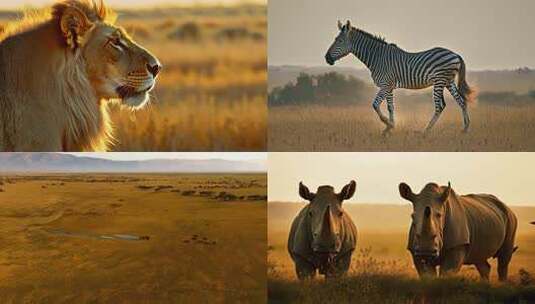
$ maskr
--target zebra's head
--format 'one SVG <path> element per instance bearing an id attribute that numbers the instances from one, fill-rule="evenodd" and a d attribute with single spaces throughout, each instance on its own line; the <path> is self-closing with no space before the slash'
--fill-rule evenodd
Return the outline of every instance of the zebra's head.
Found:
<path id="1" fill-rule="evenodd" d="M 351 50 L 351 45 L 349 37 L 349 34 L 351 30 L 351 25 L 349 19 L 344 26 L 341 21 L 338 21 L 338 28 L 340 31 L 338 35 L 333 43 L 328 50 L 325 56 L 326 62 L 330 65 L 334 65 L 335 62 L 349 54 Z"/>

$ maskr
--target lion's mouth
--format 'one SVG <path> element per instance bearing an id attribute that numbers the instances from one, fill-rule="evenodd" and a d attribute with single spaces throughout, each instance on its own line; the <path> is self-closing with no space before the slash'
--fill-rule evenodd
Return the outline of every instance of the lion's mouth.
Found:
<path id="1" fill-rule="evenodd" d="M 151 85 L 145 89 L 141 90 L 139 90 L 136 88 L 126 85 L 122 85 L 124 86 L 119 86 L 116 90 L 116 91 L 118 95 L 121 99 L 143 95 L 147 93 L 152 89 L 154 85 Z"/>

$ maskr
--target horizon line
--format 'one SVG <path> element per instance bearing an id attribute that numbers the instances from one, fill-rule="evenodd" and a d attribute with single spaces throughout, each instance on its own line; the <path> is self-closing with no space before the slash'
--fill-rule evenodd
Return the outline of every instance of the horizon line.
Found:
<path id="1" fill-rule="evenodd" d="M 344 68 L 362 71 L 367 71 L 367 68 L 347 66 L 342 65 L 338 66 L 311 65 L 288 64 L 267 64 L 268 69 L 271 67 L 285 67 L 308 68 L 326 68 L 333 69 Z M 512 71 L 512 72 L 527 68 L 528 69 L 535 72 L 535 67 L 527 66 L 520 66 L 512 68 L 506 68 L 484 69 L 467 69 L 468 72 L 481 72 Z"/>

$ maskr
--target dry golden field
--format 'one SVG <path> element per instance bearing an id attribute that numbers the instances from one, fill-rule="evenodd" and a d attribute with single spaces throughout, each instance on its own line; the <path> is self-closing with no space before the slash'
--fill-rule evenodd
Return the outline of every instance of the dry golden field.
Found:
<path id="1" fill-rule="evenodd" d="M 470 106 L 471 124 L 469 134 L 461 133 L 463 127 L 461 111 L 454 102 L 447 100 L 447 107 L 431 132 L 424 136 L 422 132 L 431 118 L 434 110 L 432 102 L 419 106 L 399 102 L 396 106 L 396 128 L 386 137 L 381 134 L 384 126 L 371 106 L 326 106 L 322 105 L 270 107 L 268 145 L 270 151 L 467 151 L 533 151 L 535 147 L 535 106 L 515 106 L 481 105 L 477 104 Z"/>
<path id="2" fill-rule="evenodd" d="M 265 151 L 267 118 L 266 97 L 266 55 L 267 9 L 265 5 L 244 5 L 228 6 L 213 6 L 177 7 L 118 11 L 117 24 L 124 27 L 135 40 L 158 57 L 163 66 L 148 108 L 133 112 L 112 104 L 111 114 L 115 129 L 115 139 L 114 151 Z M 9 12 L 0 13 L 0 26 L 18 17 L 17 13 Z"/>
<path id="3" fill-rule="evenodd" d="M 0 291 L 2 303 L 186 303 L 196 302 L 215 303 L 246 303 L 266 301 L 266 176 L 262 174 L 86 174 L 51 175 L 13 175 L 0 178 L 0 247 Z"/>
<path id="4" fill-rule="evenodd" d="M 494 260 L 490 261 L 492 267 L 490 284 L 479 282 L 479 276 L 473 266 L 463 266 L 461 273 L 456 277 L 423 281 L 418 279 L 409 253 L 406 249 L 407 235 L 409 231 L 411 207 L 407 205 L 345 204 L 345 210 L 349 212 L 358 229 L 357 249 L 353 255 L 351 268 L 347 278 L 329 281 L 319 278 L 303 283 L 297 281 L 293 264 L 286 248 L 289 227 L 293 218 L 305 204 L 291 203 L 275 203 L 269 202 L 268 207 L 268 295 L 269 303 L 289 303 L 293 302 L 310 303 L 475 303 L 531 303 L 535 298 L 535 226 L 529 224 L 535 217 L 535 207 L 512 207 L 519 220 L 516 243 L 519 247 L 510 264 L 510 282 L 503 284 L 497 282 L 496 264 Z"/>

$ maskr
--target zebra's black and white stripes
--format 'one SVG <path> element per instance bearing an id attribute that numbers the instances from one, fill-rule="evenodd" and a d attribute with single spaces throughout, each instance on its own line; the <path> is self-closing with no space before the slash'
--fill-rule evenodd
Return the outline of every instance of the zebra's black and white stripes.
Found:
<path id="1" fill-rule="evenodd" d="M 380 88 L 373 102 L 373 106 L 379 117 L 386 125 L 385 133 L 389 131 L 394 127 L 394 107 L 393 90 L 397 88 L 420 89 L 433 86 L 433 97 L 435 105 L 435 112 L 426 129 L 430 130 L 435 124 L 446 105 L 443 94 L 445 88 L 449 90 L 462 110 L 464 121 L 464 131 L 468 130 L 470 123 L 466 102 L 470 99 L 471 90 L 465 80 L 466 72 L 465 64 L 461 56 L 445 48 L 435 48 L 420 52 L 413 53 L 407 52 L 393 44 L 388 43 L 383 39 L 351 26 L 349 20 L 344 26 L 339 20 L 338 25 L 340 32 L 324 57 L 331 66 L 340 58 L 352 53 L 367 66 L 375 83 Z M 382 113 L 380 106 L 386 99 L 389 118 Z M 458 83 L 454 83 L 457 75 Z"/>

